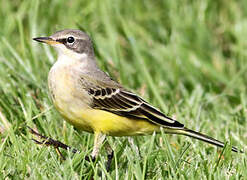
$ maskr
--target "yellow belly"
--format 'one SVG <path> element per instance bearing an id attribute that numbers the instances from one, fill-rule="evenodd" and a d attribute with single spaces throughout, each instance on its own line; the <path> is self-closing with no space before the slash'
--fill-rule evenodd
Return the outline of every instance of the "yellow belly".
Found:
<path id="1" fill-rule="evenodd" d="M 81 112 L 81 116 L 82 118 L 77 120 L 78 123 L 86 121 L 94 131 L 99 131 L 105 134 L 107 134 L 113 136 L 129 136 L 138 135 L 149 134 L 155 131 L 159 131 L 159 126 L 153 124 L 145 120 L 135 119 L 130 119 L 126 117 L 120 116 L 106 111 L 93 109 L 91 110 L 86 110 Z"/>
<path id="2" fill-rule="evenodd" d="M 145 120 L 135 119 L 131 119 L 121 116 L 105 111 L 101 110 L 89 109 L 86 109 L 82 110 L 74 111 L 74 117 L 66 118 L 68 122 L 75 126 L 77 128 L 85 131 L 92 132 L 101 132 L 108 135 L 115 136 L 127 136 L 140 135 L 149 134 L 155 131 L 160 131 L 160 127 L 149 122 Z"/>

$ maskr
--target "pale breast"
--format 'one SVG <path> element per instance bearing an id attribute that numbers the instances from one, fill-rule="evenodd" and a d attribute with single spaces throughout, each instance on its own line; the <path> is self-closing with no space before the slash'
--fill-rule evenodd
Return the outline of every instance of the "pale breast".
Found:
<path id="1" fill-rule="evenodd" d="M 48 85 L 52 100 L 56 108 L 64 117 L 68 122 L 76 126 L 76 124 L 80 123 L 80 126 L 85 127 L 85 130 L 91 131 L 87 126 L 87 122 L 84 122 L 83 117 L 80 116 L 84 110 L 88 109 L 91 103 L 90 95 L 89 97 L 87 92 L 85 91 L 83 87 L 79 88 L 78 83 L 80 78 L 80 74 L 72 66 L 66 65 L 58 61 L 57 61 L 50 70 L 48 78 Z"/>

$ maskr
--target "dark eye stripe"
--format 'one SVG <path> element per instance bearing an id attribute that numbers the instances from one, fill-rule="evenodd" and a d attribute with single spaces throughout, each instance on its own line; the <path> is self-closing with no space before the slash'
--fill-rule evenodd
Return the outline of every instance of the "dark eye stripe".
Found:
<path id="1" fill-rule="evenodd" d="M 55 41 L 63 43 L 64 45 L 67 41 L 67 39 L 65 38 L 61 39 L 58 39 Z"/>

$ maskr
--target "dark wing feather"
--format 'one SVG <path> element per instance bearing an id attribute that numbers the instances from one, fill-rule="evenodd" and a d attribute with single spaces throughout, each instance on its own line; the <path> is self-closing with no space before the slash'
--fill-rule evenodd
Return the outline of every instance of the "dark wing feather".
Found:
<path id="1" fill-rule="evenodd" d="M 135 94 L 132 93 L 121 88 L 111 88 L 107 87 L 105 88 L 95 87 L 93 88 L 89 88 L 88 90 L 89 96 L 90 94 L 93 99 L 93 107 L 99 109 L 105 110 L 119 115 L 134 118 L 146 119 L 152 122 L 161 126 L 164 126 L 172 128 L 182 128 L 185 126 L 184 125 L 173 119 L 168 117 L 161 112 L 157 109 L 150 105 L 145 101 L 141 98 Z"/>

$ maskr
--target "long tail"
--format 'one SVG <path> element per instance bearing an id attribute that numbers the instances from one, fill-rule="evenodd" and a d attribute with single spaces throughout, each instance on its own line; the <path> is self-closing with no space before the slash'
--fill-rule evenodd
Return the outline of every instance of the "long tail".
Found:
<path id="1" fill-rule="evenodd" d="M 165 129 L 166 134 L 167 133 L 176 134 L 180 134 L 194 138 L 208 143 L 222 148 L 225 144 L 222 142 L 215 139 L 211 137 L 195 131 L 191 130 L 187 128 L 182 128 L 184 129 Z M 231 151 L 243 153 L 243 151 L 233 146 L 232 147 Z"/>

